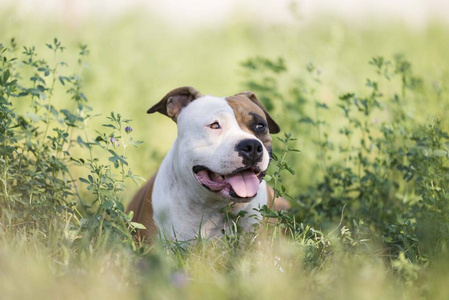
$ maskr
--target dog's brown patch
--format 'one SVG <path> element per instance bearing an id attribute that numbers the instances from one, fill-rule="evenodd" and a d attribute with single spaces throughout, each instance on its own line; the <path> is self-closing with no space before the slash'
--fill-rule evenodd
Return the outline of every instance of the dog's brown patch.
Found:
<path id="1" fill-rule="evenodd" d="M 256 104 L 243 94 L 227 97 L 226 100 L 233 110 L 237 121 L 241 129 L 249 133 L 254 134 L 257 138 L 261 140 L 265 147 L 270 151 L 272 147 L 271 145 L 272 139 L 269 133 L 268 126 L 268 122 L 265 114 L 263 110 Z M 256 130 L 255 126 L 259 123 L 264 123 L 265 127 L 265 130 L 261 131 Z"/>
<path id="2" fill-rule="evenodd" d="M 147 229 L 137 229 L 136 236 L 139 241 L 145 241 L 150 242 L 156 237 L 157 233 L 157 227 L 153 219 L 152 194 L 154 183 L 156 177 L 156 173 L 138 192 L 134 197 L 128 207 L 127 212 L 132 211 L 134 212 L 134 217 L 133 215 L 132 221 L 144 225 Z"/>

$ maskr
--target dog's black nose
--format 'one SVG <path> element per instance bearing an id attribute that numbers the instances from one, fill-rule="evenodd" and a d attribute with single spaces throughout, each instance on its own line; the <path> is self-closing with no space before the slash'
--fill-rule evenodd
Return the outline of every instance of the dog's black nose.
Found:
<path id="1" fill-rule="evenodd" d="M 244 164 L 247 165 L 251 165 L 262 160 L 263 152 L 263 146 L 260 141 L 253 139 L 247 139 L 243 140 L 237 144 L 236 149 L 240 155 L 244 158 Z"/>

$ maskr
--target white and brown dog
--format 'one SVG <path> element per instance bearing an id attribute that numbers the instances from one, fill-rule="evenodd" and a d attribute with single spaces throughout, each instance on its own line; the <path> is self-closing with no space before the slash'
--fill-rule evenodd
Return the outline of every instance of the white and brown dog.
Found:
<path id="1" fill-rule="evenodd" d="M 245 230 L 250 230 L 260 217 L 260 213 L 253 209 L 266 204 L 271 206 L 273 202 L 273 190 L 262 180 L 269 165 L 271 150 L 271 140 L 270 133 L 278 133 L 280 129 L 253 92 L 245 92 L 229 97 L 204 96 L 191 87 L 181 87 L 170 92 L 158 103 L 149 109 L 147 113 L 160 112 L 177 122 L 178 136 L 162 163 L 157 173 L 138 192 L 128 207 L 128 211 L 134 211 L 133 221 L 143 224 L 147 229 L 137 231 L 137 238 L 150 240 L 156 236 L 159 228 L 169 239 L 188 240 L 193 239 L 201 232 L 203 237 L 220 236 L 227 226 L 222 209 L 230 203 L 236 203 L 233 207 L 235 213 L 244 210 L 248 212 L 238 223 Z M 288 203 L 283 199 L 276 199 L 276 210 L 288 208 Z"/>

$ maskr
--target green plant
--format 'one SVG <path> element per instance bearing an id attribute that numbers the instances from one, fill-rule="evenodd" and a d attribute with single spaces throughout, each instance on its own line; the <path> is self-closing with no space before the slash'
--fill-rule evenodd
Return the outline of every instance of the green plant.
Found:
<path id="1" fill-rule="evenodd" d="M 296 222 L 322 228 L 324 240 L 328 239 L 333 244 L 332 236 L 337 228 L 342 226 L 338 244 L 347 246 L 351 252 L 381 246 L 380 254 L 389 258 L 396 267 L 405 260 L 426 265 L 430 257 L 436 258 L 447 249 L 449 209 L 447 205 L 448 165 L 448 134 L 444 124 L 438 118 L 430 118 L 426 124 L 416 123 L 408 111 L 409 103 L 424 96 L 424 81 L 413 73 L 411 63 L 402 55 L 396 55 L 392 61 L 379 57 L 374 58 L 368 63 L 374 67 L 378 78 L 366 80 L 367 94 L 360 96 L 351 91 L 340 96 L 333 106 L 320 101 L 317 91 L 322 83 L 320 73 L 314 65 L 310 64 L 305 67 L 310 78 L 303 78 L 292 83 L 290 105 L 296 103 L 297 111 L 284 116 L 284 124 L 298 129 L 298 119 L 293 119 L 300 114 L 299 124 L 306 124 L 316 130 L 306 135 L 316 146 L 316 157 L 312 169 L 321 170 L 321 175 L 304 190 L 291 196 L 295 223 L 291 216 L 286 217 L 282 214 L 265 210 L 265 215 L 278 219 L 280 225 L 295 228 Z M 274 84 L 268 93 L 260 89 L 261 98 L 267 97 L 274 104 L 273 98 L 288 99 Z M 327 116 L 336 114 L 341 111 L 339 126 L 331 125 L 326 121 Z M 248 87 L 263 84 L 259 76 L 251 76 Z M 297 163 L 292 160 L 286 170 L 297 170 Z M 258 63 L 266 67 L 275 63 L 268 64 L 260 58 Z M 276 195 L 286 194 L 283 186 Z M 256 66 L 245 64 L 251 70 L 258 70 Z M 306 81 L 314 88 L 304 89 Z M 418 278 L 407 276 L 411 281 Z"/>
<path id="2" fill-rule="evenodd" d="M 68 242 L 75 253 L 79 249 L 89 249 L 89 245 L 97 241 L 118 240 L 132 247 L 133 243 L 131 232 L 142 225 L 131 222 L 132 214 L 126 214 L 122 199 L 126 180 L 130 179 L 137 183 L 142 178 L 133 174 L 128 165 L 125 150 L 130 146 L 136 147 L 141 143 L 132 139 L 132 128 L 128 125 L 130 120 L 122 118 L 120 114 L 111 113 L 105 126 L 113 131 L 108 134 L 97 131 L 97 137 L 93 140 L 89 138 L 88 122 L 93 118 L 92 108 L 87 105 L 88 100 L 83 91 L 83 82 L 82 73 L 86 66 L 86 57 L 89 51 L 85 45 L 80 46 L 77 72 L 66 76 L 61 69 L 69 66 L 59 58 L 65 49 L 58 39 L 54 39 L 52 44 L 45 44 L 53 55 L 52 67 L 46 60 L 39 58 L 35 47 L 23 47 L 22 58 L 18 52 L 17 44 L 13 38 L 9 47 L 2 47 L 0 77 L 0 105 L 1 125 L 0 173 L 2 173 L 0 199 L 0 221 L 9 230 L 22 230 L 30 234 L 36 231 L 46 236 L 51 231 L 54 221 L 74 233 Z M 58 89 L 64 89 L 69 97 L 71 108 L 58 107 L 55 99 Z M 79 179 L 85 186 L 80 186 L 73 174 L 81 172 L 75 166 L 86 168 L 88 175 Z M 30 102 L 25 108 L 19 106 L 20 102 Z M 108 161 L 103 161 L 104 153 L 108 156 Z"/>

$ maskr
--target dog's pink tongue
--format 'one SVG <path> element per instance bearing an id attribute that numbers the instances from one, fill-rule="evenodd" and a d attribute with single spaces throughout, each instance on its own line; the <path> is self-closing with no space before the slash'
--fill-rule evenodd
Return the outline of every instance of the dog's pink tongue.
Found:
<path id="1" fill-rule="evenodd" d="M 231 176 L 226 178 L 227 182 L 231 185 L 236 194 L 240 197 L 254 197 L 257 193 L 259 186 L 259 180 L 254 172 L 248 171 L 244 171 Z"/>

